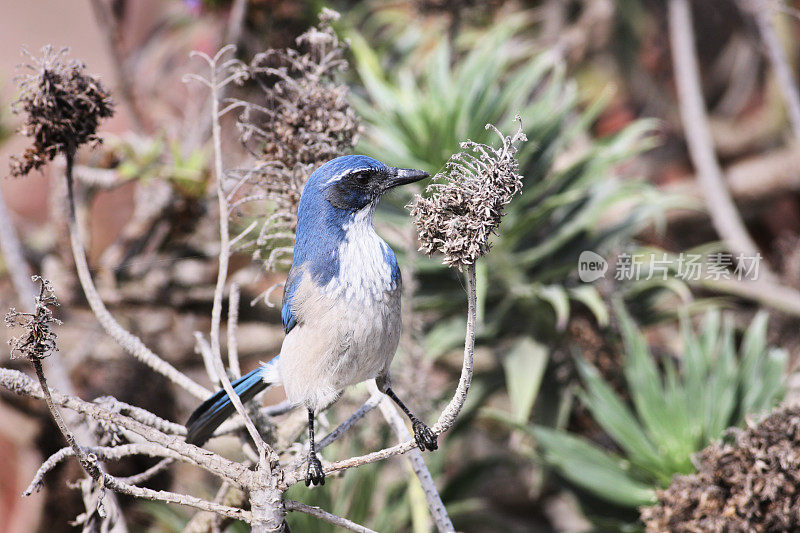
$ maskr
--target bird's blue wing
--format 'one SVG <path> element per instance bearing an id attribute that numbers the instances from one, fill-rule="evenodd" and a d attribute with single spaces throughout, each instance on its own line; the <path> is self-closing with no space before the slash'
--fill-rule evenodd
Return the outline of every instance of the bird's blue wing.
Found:
<path id="1" fill-rule="evenodd" d="M 298 273 L 298 269 L 292 268 L 287 278 L 284 288 L 281 313 L 283 326 L 285 333 L 288 334 L 296 324 L 297 320 L 292 308 L 292 302 L 294 294 L 301 277 Z"/>

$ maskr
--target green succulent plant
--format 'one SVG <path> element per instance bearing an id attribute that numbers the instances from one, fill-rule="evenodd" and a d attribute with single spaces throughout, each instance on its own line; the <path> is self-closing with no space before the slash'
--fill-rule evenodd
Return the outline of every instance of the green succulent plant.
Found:
<path id="1" fill-rule="evenodd" d="M 666 487 L 674 475 L 695 472 L 691 457 L 714 440 L 722 437 L 726 428 L 743 424 L 747 416 L 758 415 L 775 406 L 784 394 L 786 355 L 784 350 L 768 347 L 766 339 L 768 317 L 765 312 L 758 313 L 747 328 L 737 348 L 736 335 L 732 317 L 714 309 L 707 313 L 702 327 L 695 331 L 686 315 L 680 321 L 682 352 L 679 357 L 654 357 L 647 345 L 645 338 L 621 304 L 616 303 L 615 313 L 619 321 L 624 348 L 623 368 L 628 399 L 623 399 L 595 368 L 578 354 L 575 359 L 583 385 L 578 396 L 599 426 L 613 441 L 618 450 L 614 451 L 601 447 L 585 438 L 564 431 L 531 424 L 514 425 L 533 436 L 542 453 L 544 460 L 571 484 L 602 500 L 624 507 L 635 508 L 653 504 L 656 489 Z"/>
<path id="2" fill-rule="evenodd" d="M 426 57 L 425 67 L 410 62 L 383 66 L 374 50 L 355 32 L 351 37 L 354 65 L 364 89 L 354 88 L 353 104 L 366 126 L 357 150 L 394 164 L 424 169 L 435 175 L 466 138 L 483 144 L 494 141 L 484 125 L 492 122 L 502 131 L 512 131 L 514 115 L 519 114 L 527 140 L 518 154 L 523 182 L 522 195 L 510 204 L 491 253 L 478 272 L 480 335 L 487 338 L 518 335 L 520 326 L 540 339 L 552 338 L 553 326 L 563 328 L 576 301 L 585 306 L 605 325 L 609 312 L 593 286 L 580 283 L 574 275 L 581 250 L 602 252 L 636 231 L 670 200 L 641 181 L 626 179 L 619 175 L 618 166 L 654 144 L 652 121 L 636 121 L 613 136 L 594 141 L 587 130 L 605 106 L 602 100 L 583 110 L 576 84 L 567 78 L 557 57 L 518 37 L 513 26 L 489 29 L 475 46 L 464 52 L 455 51 L 444 37 Z M 459 289 L 438 258 L 417 257 L 420 286 L 417 308 L 438 311 L 443 332 L 434 332 L 432 338 L 444 341 L 432 350 L 440 354 L 460 341 L 447 335 L 461 315 Z M 398 208 L 406 198 L 395 198 L 394 205 L 379 211 L 379 218 L 400 225 L 403 214 Z"/>

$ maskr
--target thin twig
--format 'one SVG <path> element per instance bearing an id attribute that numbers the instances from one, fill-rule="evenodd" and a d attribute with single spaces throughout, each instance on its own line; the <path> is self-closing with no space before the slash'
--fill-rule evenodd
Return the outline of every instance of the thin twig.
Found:
<path id="1" fill-rule="evenodd" d="M 407 454 L 411 467 L 422 487 L 428 507 L 439 531 L 443 533 L 456 532 L 445 507 L 434 481 L 425 463 L 420 450 L 415 448 Z M 387 401 L 381 401 L 378 406 L 384 417 L 397 437 L 401 442 L 411 440 L 412 436 L 396 407 Z M 369 384 L 370 390 L 374 393 L 380 393 L 373 379 Z"/>
<path id="2" fill-rule="evenodd" d="M 460 380 L 455 394 L 436 422 L 432 429 L 438 436 L 450 429 L 464 405 L 470 387 L 473 374 L 473 367 L 477 302 L 476 291 L 475 264 L 467 265 L 466 285 L 468 300 L 467 323 L 466 327 L 464 355 Z"/>
<path id="3" fill-rule="evenodd" d="M 68 223 L 73 255 L 79 279 L 88 302 L 98 321 L 107 333 L 125 350 L 139 360 L 200 399 L 204 399 L 211 395 L 211 391 L 202 386 L 178 370 L 146 347 L 140 339 L 123 328 L 108 311 L 98 293 L 91 276 L 80 231 L 77 223 L 72 170 L 74 159 L 74 152 L 68 150 L 66 154 L 66 177 L 68 193 Z"/>
<path id="4" fill-rule="evenodd" d="M 211 512 L 196 513 L 184 528 L 182 533 L 211 533 L 217 531 L 224 531 L 227 524 L 223 521 L 219 520 L 219 515 Z M 225 505 L 236 507 L 244 506 L 247 501 L 247 497 L 246 493 L 237 488 L 223 482 L 215 498 L 215 502 Z"/>
<path id="5" fill-rule="evenodd" d="M 158 462 L 159 469 L 156 473 L 175 460 L 182 460 L 180 454 L 161 446 L 145 442 L 120 445 L 111 447 L 107 446 L 93 446 L 81 448 L 82 454 L 93 454 L 97 459 L 108 461 L 118 460 L 135 455 L 142 455 L 157 458 L 163 458 L 168 463 Z M 71 456 L 76 456 L 75 449 L 71 447 L 61 449 L 53 454 L 40 466 L 28 487 L 23 494 L 27 497 L 39 488 L 45 475 L 62 461 Z M 137 479 L 146 473 L 142 473 L 136 476 L 132 476 L 128 483 L 135 484 Z M 146 471 L 147 475 L 144 479 L 155 474 Z"/>
<path id="6" fill-rule="evenodd" d="M 207 374 L 213 386 L 216 388 L 220 388 L 220 378 L 214 364 L 214 355 L 210 347 L 203 337 L 202 333 L 194 331 L 196 352 L 200 354 Z"/>
<path id="7" fill-rule="evenodd" d="M 196 339 L 201 351 L 204 355 L 204 359 L 208 358 L 212 361 L 213 369 L 222 387 L 228 395 L 238 414 L 242 417 L 244 424 L 257 448 L 259 452 L 259 457 L 265 457 L 268 452 L 268 445 L 265 443 L 251 419 L 247 413 L 238 395 L 233 388 L 230 381 L 225 372 L 223 363 L 221 357 L 213 354 L 210 347 L 201 334 L 196 333 Z"/>
<path id="8" fill-rule="evenodd" d="M 668 6 L 670 40 L 672 47 L 672 57 L 678 94 L 678 102 L 689 152 L 697 173 L 714 227 L 731 251 L 754 257 L 758 252 L 758 248 L 748 233 L 746 228 L 726 186 L 722 171 L 716 157 L 703 97 L 695 48 L 691 10 L 688 0 L 670 0 Z M 769 280 L 774 280 L 776 276 L 764 268 L 764 276 Z"/>
<path id="9" fill-rule="evenodd" d="M 776 12 L 765 0 L 738 0 L 743 10 L 751 13 L 754 18 L 763 42 L 766 48 L 767 55 L 773 68 L 777 82 L 785 101 L 789 119 L 795 139 L 800 142 L 800 91 L 790 67 L 783 47 L 780 42 L 775 28 L 774 19 Z"/>
<path id="10" fill-rule="evenodd" d="M 133 87 L 133 81 L 128 72 L 125 58 L 120 48 L 122 35 L 113 15 L 107 12 L 102 0 L 91 0 L 91 5 L 98 25 L 106 42 L 106 47 L 111 57 L 111 61 L 116 80 L 117 90 L 128 109 L 135 130 L 141 133 L 147 131 L 149 122 L 136 97 Z"/>
<path id="11" fill-rule="evenodd" d="M 73 453 L 78 459 L 82 467 L 91 478 L 96 482 L 100 480 L 102 473 L 95 459 L 88 456 L 80 447 L 71 431 L 62 418 L 54 402 L 43 371 L 41 360 L 37 358 L 29 358 L 34 367 L 38 379 L 41 387 L 43 397 L 53 418 Z"/>
<path id="12" fill-rule="evenodd" d="M 132 485 L 110 475 L 104 474 L 103 482 L 105 486 L 115 491 L 135 497 L 139 498 L 178 504 L 216 513 L 249 523 L 252 522 L 252 514 L 248 511 L 239 508 L 235 508 L 207 501 L 193 496 L 164 491 L 158 491 Z"/>
<path id="13" fill-rule="evenodd" d="M 36 290 L 31 280 L 30 270 L 24 255 L 21 244 L 16 232 L 1 189 L 0 190 L 0 247 L 8 272 L 18 300 L 23 308 L 29 309 L 31 300 L 36 294 Z"/>
<path id="14" fill-rule="evenodd" d="M 242 376 L 239 359 L 237 336 L 239 308 L 240 302 L 240 289 L 237 282 L 231 283 L 228 304 L 228 323 L 227 327 L 228 365 L 231 372 L 235 379 Z"/>
<path id="15" fill-rule="evenodd" d="M 230 255 L 230 243 L 228 209 L 226 196 L 223 190 L 223 170 L 221 140 L 221 129 L 219 121 L 219 97 L 218 93 L 220 89 L 217 78 L 217 59 L 227 52 L 228 47 L 224 47 L 215 57 L 210 66 L 210 84 L 212 131 L 212 135 L 214 154 L 214 164 L 216 179 L 216 188 L 218 199 L 220 239 L 219 267 L 212 309 L 212 321 L 210 335 L 212 351 L 215 357 L 221 358 L 220 345 L 220 328 L 222 303 L 228 271 Z M 235 50 L 235 46 L 230 48 Z"/>
<path id="16" fill-rule="evenodd" d="M 330 513 L 318 507 L 308 505 L 292 500 L 285 500 L 284 503 L 286 511 L 295 511 L 304 513 L 315 517 L 342 528 L 359 533 L 376 533 L 375 531 L 346 519 Z"/>
<path id="17" fill-rule="evenodd" d="M 369 399 L 346 420 L 337 427 L 316 444 L 316 450 L 321 450 L 328 446 L 339 438 L 353 426 L 357 422 L 376 407 L 381 401 L 384 395 L 380 393 L 377 395 L 373 394 Z"/>
<path id="18" fill-rule="evenodd" d="M 133 432 L 148 441 L 159 445 L 180 455 L 183 461 L 193 464 L 237 486 L 247 487 L 252 480 L 252 473 L 246 466 L 186 443 L 181 437 L 165 434 L 131 418 L 96 404 L 84 401 L 78 398 L 60 393 L 51 389 L 50 393 L 55 404 L 82 414 L 96 420 L 108 422 Z M 45 398 L 40 388 L 31 378 L 19 371 L 0 367 L 0 384 L 14 393 L 40 399 Z"/>
<path id="19" fill-rule="evenodd" d="M 122 481 L 133 485 L 137 485 L 148 481 L 160 473 L 164 471 L 175 462 L 173 458 L 164 458 L 153 466 L 138 474 L 119 478 Z"/>
<path id="20" fill-rule="evenodd" d="M 377 407 L 383 398 L 383 393 L 378 392 L 377 394 L 373 394 L 352 414 L 348 418 L 329 433 L 315 445 L 315 449 L 319 452 L 337 440 L 368 413 Z M 289 471 L 298 471 L 306 462 L 306 457 L 301 457 L 293 464 L 286 469 Z M 306 444 L 305 449 L 308 449 Z"/>

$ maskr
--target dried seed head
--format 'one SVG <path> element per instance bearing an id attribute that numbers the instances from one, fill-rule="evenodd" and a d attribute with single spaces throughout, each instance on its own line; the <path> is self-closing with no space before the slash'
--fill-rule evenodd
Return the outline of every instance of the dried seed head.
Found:
<path id="1" fill-rule="evenodd" d="M 32 138 L 32 146 L 25 150 L 21 157 L 11 157 L 11 175 L 20 176 L 44 165 L 58 154 L 73 151 L 80 145 L 97 140 L 96 133 L 100 120 L 112 116 L 114 108 L 108 93 L 97 78 L 86 73 L 84 64 L 76 60 L 65 62 L 67 48 L 56 52 L 51 46 L 45 46 L 39 59 L 29 54 L 32 62 L 26 66 L 31 72 L 19 77 L 20 96 L 13 106 L 14 113 L 24 112 L 27 116 L 20 133 Z"/>
<path id="2" fill-rule="evenodd" d="M 34 275 L 32 280 L 41 284 L 39 296 L 35 297 L 35 305 L 33 313 L 18 312 L 12 307 L 5 317 L 6 327 L 20 327 L 24 329 L 24 333 L 18 337 L 14 337 L 9 340 L 12 358 L 20 355 L 32 359 L 42 359 L 48 356 L 57 349 L 56 341 L 57 337 L 51 326 L 61 324 L 59 320 L 53 317 L 53 313 L 51 308 L 59 305 L 50 281 Z"/>
<path id="3" fill-rule="evenodd" d="M 461 143 L 462 152 L 453 155 L 447 163 L 444 173 L 437 174 L 426 190 L 429 196 L 416 195 L 409 207 L 417 227 L 421 250 L 428 255 L 438 251 L 444 255 L 443 263 L 460 268 L 473 264 L 477 258 L 487 253 L 490 247 L 489 238 L 499 225 L 504 212 L 504 208 L 521 189 L 523 179 L 518 173 L 517 149 L 518 143 L 528 140 L 520 127 L 513 136 L 505 136 L 489 123 L 485 128 L 494 130 L 501 139 L 501 146 L 496 149 L 484 144 L 468 141 Z"/>
<path id="4" fill-rule="evenodd" d="M 357 140 L 359 126 L 357 116 L 349 104 L 347 86 L 337 81 L 336 74 L 348 67 L 344 55 L 347 46 L 338 39 L 330 24 L 340 16 L 334 10 L 322 9 L 320 23 L 297 38 L 297 49 L 272 50 L 256 55 L 250 65 L 251 76 L 263 89 L 263 102 L 238 102 L 245 108 L 238 122 L 242 140 L 260 161 L 256 168 L 244 173 L 248 186 L 240 189 L 245 195 L 274 202 L 275 211 L 266 218 L 256 241 L 248 244 L 256 245 L 256 260 L 265 246 L 270 252 L 264 266 L 269 269 L 291 257 L 291 246 L 300 194 L 312 170 L 322 163 L 351 151 Z"/>
<path id="5" fill-rule="evenodd" d="M 800 408 L 796 406 L 778 410 L 753 427 L 730 430 L 733 442 L 715 443 L 702 451 L 698 459 L 699 470 L 697 474 L 675 477 L 668 489 L 658 492 L 658 502 L 655 506 L 642 509 L 641 516 L 649 531 L 693 532 L 698 531 L 725 531 L 736 532 L 759 531 L 796 531 L 800 525 L 800 495 L 797 490 L 800 479 Z"/>

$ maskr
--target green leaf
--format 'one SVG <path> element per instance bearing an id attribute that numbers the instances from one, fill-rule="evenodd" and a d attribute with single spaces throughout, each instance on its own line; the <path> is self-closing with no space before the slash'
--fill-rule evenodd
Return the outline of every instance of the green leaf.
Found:
<path id="1" fill-rule="evenodd" d="M 591 311 L 600 327 L 606 327 L 609 323 L 609 311 L 604 301 L 594 286 L 588 285 L 581 286 L 569 289 L 569 295 L 574 299 L 581 302 Z"/>
<path id="2" fill-rule="evenodd" d="M 569 301 L 566 290 L 561 285 L 550 285 L 539 288 L 537 292 L 539 297 L 551 304 L 554 310 L 556 317 L 556 329 L 562 331 L 566 326 L 569 315 Z"/>
<path id="3" fill-rule="evenodd" d="M 503 361 L 503 365 L 508 392 L 515 419 L 520 422 L 527 421 L 534 406 L 549 357 L 548 348 L 529 337 L 525 337 L 516 342 L 509 353 Z"/>
<path id="4" fill-rule="evenodd" d="M 555 468 L 569 481 L 602 498 L 622 506 L 635 507 L 652 505 L 655 501 L 655 492 L 652 487 L 633 478 L 628 470 L 628 463 L 619 456 L 604 451 L 598 447 L 584 440 L 560 431 L 537 426 L 532 431 L 543 451 L 546 462 Z"/>

